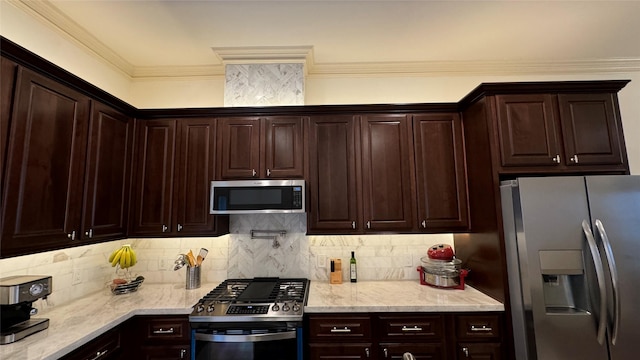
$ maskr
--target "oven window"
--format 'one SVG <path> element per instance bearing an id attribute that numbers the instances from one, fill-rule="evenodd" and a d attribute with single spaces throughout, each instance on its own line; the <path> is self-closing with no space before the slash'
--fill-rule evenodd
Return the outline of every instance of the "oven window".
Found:
<path id="1" fill-rule="evenodd" d="M 199 360 L 287 360 L 297 360 L 297 346 L 296 339 L 287 339 L 283 340 L 258 342 L 211 342 L 196 340 L 195 360 Z"/>

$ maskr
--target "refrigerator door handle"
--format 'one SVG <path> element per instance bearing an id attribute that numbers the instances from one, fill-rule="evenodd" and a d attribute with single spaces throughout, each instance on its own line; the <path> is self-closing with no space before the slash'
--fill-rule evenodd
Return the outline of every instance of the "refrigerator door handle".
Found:
<path id="1" fill-rule="evenodd" d="M 596 219 L 595 224 L 603 244 L 605 254 L 607 259 L 609 271 L 610 272 L 613 294 L 614 317 L 613 322 L 613 329 L 611 332 L 611 343 L 615 345 L 618 335 L 620 319 L 620 309 L 619 286 L 619 278 L 617 273 L 617 269 L 611 245 L 604 226 L 600 219 Z"/>
<path id="2" fill-rule="evenodd" d="M 593 260 L 595 265 L 596 275 L 600 296 L 600 310 L 597 335 L 597 340 L 600 345 L 604 345 L 606 330 L 607 304 L 605 284 L 604 270 L 603 266 L 594 236 L 587 220 L 583 220 L 582 225 L 583 231 L 586 237 Z"/>

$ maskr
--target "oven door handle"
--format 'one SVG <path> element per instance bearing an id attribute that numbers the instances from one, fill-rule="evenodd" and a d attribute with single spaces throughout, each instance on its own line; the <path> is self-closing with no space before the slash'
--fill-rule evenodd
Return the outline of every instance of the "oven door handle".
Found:
<path id="1" fill-rule="evenodd" d="M 296 339 L 296 330 L 292 330 L 290 331 L 273 333 L 257 334 L 253 334 L 247 335 L 243 334 L 235 335 L 224 335 L 200 333 L 196 332 L 195 335 L 195 339 L 200 341 L 211 342 L 229 343 L 250 342 L 256 342 L 273 341 L 291 339 Z"/>

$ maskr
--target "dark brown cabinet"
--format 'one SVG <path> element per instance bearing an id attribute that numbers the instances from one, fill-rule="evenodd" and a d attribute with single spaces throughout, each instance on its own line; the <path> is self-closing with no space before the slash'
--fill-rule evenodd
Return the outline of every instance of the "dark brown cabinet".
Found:
<path id="1" fill-rule="evenodd" d="M 90 102 L 89 98 L 54 81 L 29 70 L 22 68 L 18 71 L 10 129 L 5 178 L 2 247 L 2 256 L 28 253 L 72 245 L 80 238 L 82 192 Z"/>
<path id="2" fill-rule="evenodd" d="M 136 192 L 133 205 L 135 220 L 131 233 L 135 235 L 144 236 L 206 235 L 213 236 L 228 231 L 228 216 L 215 216 L 209 214 L 209 200 L 210 182 L 214 179 L 215 139 L 215 122 L 213 118 L 171 119 L 142 120 L 138 122 L 138 134 Z"/>
<path id="3" fill-rule="evenodd" d="M 413 121 L 413 129 L 415 152 L 418 216 L 419 228 L 423 231 L 435 232 L 440 231 L 464 231 L 468 229 L 468 213 L 465 164 L 461 122 L 460 116 L 456 113 L 414 114 Z"/>
<path id="4" fill-rule="evenodd" d="M 306 330 L 309 341 L 307 351 L 310 359 L 402 359 L 403 353 L 410 352 L 417 359 L 486 359 L 503 359 L 502 328 L 504 317 L 501 313 L 478 313 L 384 313 L 316 314 L 308 315 L 306 321 Z"/>
<path id="5" fill-rule="evenodd" d="M 363 116 L 361 120 L 362 174 L 363 208 L 363 219 L 366 230 L 407 232 L 415 228 L 415 170 L 413 161 L 414 155 L 411 119 L 408 115 L 381 114 Z"/>
<path id="6" fill-rule="evenodd" d="M 171 315 L 147 315 L 143 316 L 137 316 L 127 322 L 123 327 L 126 338 L 123 342 L 123 355 L 122 359 L 170 360 L 185 359 L 190 359 L 191 355 L 191 332 L 189 322 L 187 316 Z"/>
<path id="7" fill-rule="evenodd" d="M 2 191 L 4 179 L 4 174 L 3 176 L 6 148 L 9 136 L 9 122 L 11 115 L 11 111 L 13 103 L 14 88 L 18 67 L 16 63 L 3 57 L 0 57 L 0 142 L 0 204 L 3 203 L 3 196 Z"/>
<path id="8" fill-rule="evenodd" d="M 3 99 L 13 101 L 2 106 L 2 127 L 10 130 L 6 156 L 7 160 L 3 184 L 4 212 L 2 242 L 2 256 L 12 256 L 127 237 L 129 185 L 132 149 L 132 121 L 130 117 L 49 78 L 11 63 L 3 57 Z M 4 72 L 7 68 L 16 70 L 15 89 L 5 83 Z M 3 138 L 2 150 L 6 149 Z"/>
<path id="9" fill-rule="evenodd" d="M 128 207 L 130 191 L 130 178 L 133 138 L 133 123 L 131 118 L 101 103 L 93 101 L 92 105 L 87 148 L 87 158 L 85 176 L 83 210 L 81 233 L 84 239 L 101 240 L 123 238 L 127 237 Z"/>
<path id="10" fill-rule="evenodd" d="M 62 357 L 61 360 L 103 360 L 128 359 L 127 354 L 123 354 L 121 343 L 121 330 L 119 326 L 117 328 L 110 330 L 74 351 Z"/>
<path id="11" fill-rule="evenodd" d="M 176 119 L 171 119 L 137 121 L 136 138 L 135 183 L 132 207 L 131 235 L 142 236 L 157 235 L 170 232 L 173 227 L 171 217 L 172 211 L 176 131 Z"/>
<path id="12" fill-rule="evenodd" d="M 311 116 L 309 128 L 309 188 L 310 194 L 308 232 L 313 233 L 354 233 L 391 231 L 400 232 L 409 232 L 416 228 L 415 175 L 411 116 L 404 114 L 372 114 L 368 115 L 357 115 Z"/>
<path id="13" fill-rule="evenodd" d="M 308 185 L 309 199 L 307 204 L 308 210 L 308 217 L 307 228 L 310 233 L 332 232 L 347 233 L 361 231 L 357 224 L 360 220 L 359 189 L 359 169 L 357 159 L 357 152 L 359 148 L 359 124 L 356 117 L 349 115 L 336 115 L 334 116 L 314 116 L 310 117 L 309 134 L 309 176 Z"/>
<path id="14" fill-rule="evenodd" d="M 564 171 L 578 171 L 586 169 L 590 166 L 598 166 L 613 170 L 623 169 L 626 161 L 623 146 L 624 142 L 621 127 L 616 98 L 612 93 L 544 93 L 540 94 L 504 94 L 495 96 L 497 109 L 497 131 L 500 149 L 500 165 L 507 171 L 514 167 L 542 167 L 551 172 Z"/>
<path id="15" fill-rule="evenodd" d="M 254 117 L 218 118 L 218 157 L 219 179 L 281 178 L 304 178 L 303 118 L 295 116 L 272 116 L 267 118 Z"/>

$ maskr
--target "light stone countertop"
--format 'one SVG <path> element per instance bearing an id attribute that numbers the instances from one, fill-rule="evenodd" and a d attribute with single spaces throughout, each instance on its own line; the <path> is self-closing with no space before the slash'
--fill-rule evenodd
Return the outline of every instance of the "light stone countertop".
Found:
<path id="1" fill-rule="evenodd" d="M 464 290 L 450 289 L 440 289 L 420 284 L 418 280 L 408 281 L 365 281 L 354 283 L 331 284 L 327 282 L 312 281 L 305 313 L 356 312 L 459 312 L 482 311 L 504 311 L 504 305 L 490 297 L 467 285 Z"/>
<path id="2" fill-rule="evenodd" d="M 186 290 L 183 284 L 147 284 L 143 283 L 137 291 L 129 294 L 113 295 L 108 288 L 68 304 L 63 305 L 57 304 L 32 318 L 50 318 L 49 328 L 29 336 L 12 344 L 0 345 L 0 359 L 25 360 L 41 360 L 56 359 L 78 348 L 110 329 L 136 315 L 162 315 L 189 314 L 193 305 L 219 284 L 204 284 L 198 289 Z"/>
<path id="3" fill-rule="evenodd" d="M 158 315 L 189 314 L 193 305 L 206 294 L 219 284 L 203 284 L 199 289 L 185 290 L 183 284 L 143 284 L 137 292 L 115 296 L 107 289 L 68 304 L 54 306 L 41 312 L 33 318 L 50 318 L 50 324 L 48 329 L 27 337 L 12 344 L 0 345 L 0 359 L 25 360 L 43 360 L 56 359 L 80 347 L 110 329 L 136 315 Z M 455 290 L 437 289 L 421 285 L 416 281 L 367 281 L 334 285 L 320 281 L 311 281 L 308 303 L 305 309 L 305 313 L 340 312 L 407 312 L 504 311 L 502 304 L 468 286 L 463 290 Z"/>

